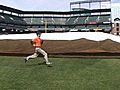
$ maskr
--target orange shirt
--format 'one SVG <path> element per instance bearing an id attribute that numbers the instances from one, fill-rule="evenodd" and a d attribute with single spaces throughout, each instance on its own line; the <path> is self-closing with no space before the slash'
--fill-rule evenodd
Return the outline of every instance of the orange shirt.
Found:
<path id="1" fill-rule="evenodd" d="M 39 47 L 43 46 L 41 44 L 42 40 L 38 37 L 34 39 L 32 39 L 33 44 L 34 43 L 35 43 L 35 47 L 41 48 Z"/>

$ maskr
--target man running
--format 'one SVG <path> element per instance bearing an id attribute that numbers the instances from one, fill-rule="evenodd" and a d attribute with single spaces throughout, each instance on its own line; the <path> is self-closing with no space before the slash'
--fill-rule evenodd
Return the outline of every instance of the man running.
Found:
<path id="1" fill-rule="evenodd" d="M 43 41 L 42 39 L 41 41 L 40 35 L 41 37 L 41 33 L 39 32 L 36 33 L 37 37 L 33 39 L 32 39 L 31 43 L 35 49 L 35 50 L 34 54 L 26 57 L 25 60 L 25 64 L 29 59 L 33 59 L 37 57 L 39 57 L 37 56 L 41 53 L 44 57 L 45 61 L 45 63 L 48 65 L 52 64 L 48 61 L 48 56 L 46 52 L 42 49 L 41 48 Z"/>

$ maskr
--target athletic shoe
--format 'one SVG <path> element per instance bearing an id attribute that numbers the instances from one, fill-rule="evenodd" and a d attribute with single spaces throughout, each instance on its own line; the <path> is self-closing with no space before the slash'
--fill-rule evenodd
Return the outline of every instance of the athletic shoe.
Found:
<path id="1" fill-rule="evenodd" d="M 49 62 L 46 62 L 46 65 L 51 65 L 53 63 Z"/>
<path id="2" fill-rule="evenodd" d="M 27 61 L 27 58 L 24 59 L 26 64 Z"/>

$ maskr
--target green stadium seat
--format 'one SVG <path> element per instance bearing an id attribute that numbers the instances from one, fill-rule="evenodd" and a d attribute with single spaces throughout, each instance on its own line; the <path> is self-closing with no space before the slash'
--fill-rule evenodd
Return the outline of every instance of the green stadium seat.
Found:
<path id="1" fill-rule="evenodd" d="M 89 18 L 86 23 L 89 24 L 96 24 L 97 22 L 96 21 L 98 17 L 99 16 L 89 16 Z"/>
<path id="2" fill-rule="evenodd" d="M 100 23 L 105 22 L 111 22 L 110 17 L 111 16 L 100 16 L 100 22 L 99 20 Z"/>
<path id="3" fill-rule="evenodd" d="M 87 17 L 79 17 L 77 23 L 75 24 L 85 24 L 85 21 Z"/>

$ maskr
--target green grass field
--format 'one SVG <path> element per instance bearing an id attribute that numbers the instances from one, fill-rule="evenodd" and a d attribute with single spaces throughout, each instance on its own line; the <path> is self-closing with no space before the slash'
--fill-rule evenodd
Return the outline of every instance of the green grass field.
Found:
<path id="1" fill-rule="evenodd" d="M 31 60 L 26 63 L 24 63 L 24 61 L 23 57 L 14 57 L 0 56 L 0 90 L 120 90 L 120 60 L 118 59 L 90 59 L 70 58 L 49 58 L 53 63 L 52 67 L 47 67 L 46 65 L 42 64 L 39 65 L 38 63 L 42 63 L 43 58 L 40 58 L 40 57 L 33 60 Z"/>

